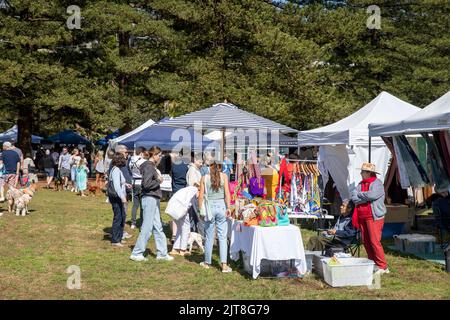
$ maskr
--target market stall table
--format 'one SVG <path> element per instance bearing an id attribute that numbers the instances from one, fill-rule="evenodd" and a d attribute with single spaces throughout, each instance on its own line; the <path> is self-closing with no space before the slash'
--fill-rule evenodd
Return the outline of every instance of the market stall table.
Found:
<path id="1" fill-rule="evenodd" d="M 238 260 L 240 251 L 249 257 L 252 270 L 252 275 L 255 280 L 261 272 L 261 261 L 264 259 L 277 261 L 294 259 L 294 265 L 301 274 L 306 274 L 307 268 L 305 254 L 301 233 L 299 228 L 293 225 L 285 226 L 266 227 L 252 226 L 247 227 L 240 221 L 232 221 L 230 253 L 231 260 Z"/>
<path id="2" fill-rule="evenodd" d="M 323 209 L 322 210 L 323 214 L 319 216 L 302 213 L 294 213 L 289 209 L 288 208 L 288 213 L 289 219 L 294 220 L 298 223 L 298 219 L 304 219 L 302 220 L 308 219 L 312 219 L 314 220 L 314 224 L 316 227 L 316 221 L 320 222 L 327 221 L 328 223 L 328 227 L 330 227 L 330 221 L 331 221 L 335 218 L 333 215 L 329 215 L 327 214 L 327 210 Z M 320 227 L 324 227 L 321 223 Z"/>

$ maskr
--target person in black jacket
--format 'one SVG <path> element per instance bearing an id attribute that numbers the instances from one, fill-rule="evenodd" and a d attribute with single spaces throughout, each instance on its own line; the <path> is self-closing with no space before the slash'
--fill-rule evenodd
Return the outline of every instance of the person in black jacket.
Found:
<path id="1" fill-rule="evenodd" d="M 352 215 L 355 207 L 354 202 L 351 201 L 347 202 L 343 202 L 340 208 L 342 214 L 339 216 L 334 228 L 326 231 L 320 236 L 311 237 L 306 247 L 309 251 L 322 251 L 330 247 L 344 247 L 352 243 L 352 241 L 356 238 L 357 232 L 356 228 L 352 224 Z"/>
<path id="2" fill-rule="evenodd" d="M 163 231 L 160 213 L 160 200 L 162 196 L 160 185 L 163 181 L 161 174 L 156 168 L 161 159 L 162 153 L 159 147 L 154 146 L 144 153 L 144 157 L 149 160 L 141 164 L 140 169 L 142 177 L 141 189 L 143 216 L 143 222 L 139 236 L 129 259 L 136 261 L 144 261 L 149 260 L 143 255 L 146 250 L 149 239 L 153 233 L 155 240 L 157 252 L 156 260 L 163 260 L 170 261 L 175 259 L 168 254 L 167 243 L 167 239 Z"/>
<path id="3" fill-rule="evenodd" d="M 40 162 L 46 174 L 46 179 L 47 185 L 44 187 L 47 189 L 51 189 L 50 185 L 54 177 L 54 169 L 55 163 L 53 158 L 51 155 L 50 150 L 46 149 L 45 154 L 41 159 Z"/>

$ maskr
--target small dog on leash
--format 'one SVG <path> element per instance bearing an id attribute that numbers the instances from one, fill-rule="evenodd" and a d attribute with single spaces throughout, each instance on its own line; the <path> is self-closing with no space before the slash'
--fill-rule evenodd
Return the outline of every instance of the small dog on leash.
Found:
<path id="1" fill-rule="evenodd" d="M 189 239 L 188 238 L 189 253 L 193 252 L 192 251 L 193 244 L 196 243 L 202 251 L 203 252 L 205 252 L 203 244 L 203 240 L 201 235 L 198 233 L 194 232 L 190 232 Z"/>
<path id="2" fill-rule="evenodd" d="M 55 178 L 54 183 L 55 187 L 54 191 L 64 191 L 64 183 L 63 178 L 59 175 Z"/>
<path id="3" fill-rule="evenodd" d="M 23 189 L 18 189 L 11 187 L 10 188 L 7 193 L 8 209 L 9 212 L 14 212 L 15 210 L 17 216 L 20 215 L 25 216 L 28 212 L 28 205 L 34 195 L 36 191 L 36 185 L 29 185 L 31 186 Z"/>

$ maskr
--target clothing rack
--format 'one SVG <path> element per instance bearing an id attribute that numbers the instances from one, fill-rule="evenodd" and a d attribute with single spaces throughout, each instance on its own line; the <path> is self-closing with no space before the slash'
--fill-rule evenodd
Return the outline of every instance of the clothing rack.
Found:
<path id="1" fill-rule="evenodd" d="M 299 162 L 314 163 L 318 163 L 318 160 L 307 160 L 295 159 L 291 159 L 285 158 L 285 159 L 287 163 L 292 162 Z M 322 205 L 323 205 L 322 201 L 320 201 L 320 211 L 322 215 L 323 218 L 328 219 L 327 210 L 323 209 Z M 279 192 L 281 192 L 282 184 L 281 185 L 282 179 L 280 179 L 279 188 Z M 302 214 L 299 216 L 303 216 Z M 325 210 L 325 214 L 324 212 Z"/>

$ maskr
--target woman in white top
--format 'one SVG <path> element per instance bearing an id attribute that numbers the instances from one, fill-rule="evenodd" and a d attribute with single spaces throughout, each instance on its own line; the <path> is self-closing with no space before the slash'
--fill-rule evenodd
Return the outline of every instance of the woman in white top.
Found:
<path id="1" fill-rule="evenodd" d="M 200 185 L 200 181 L 202 176 L 200 169 L 202 167 L 203 163 L 201 156 L 196 156 L 193 163 L 190 163 L 188 167 L 188 171 L 186 175 L 186 181 L 188 186 L 194 186 L 195 184 Z"/>
<path id="2" fill-rule="evenodd" d="M 96 173 L 96 186 L 98 186 L 101 190 L 103 187 L 103 183 L 105 171 L 105 167 L 104 152 L 100 150 L 101 151 L 98 151 L 94 160 L 94 166 Z"/>

